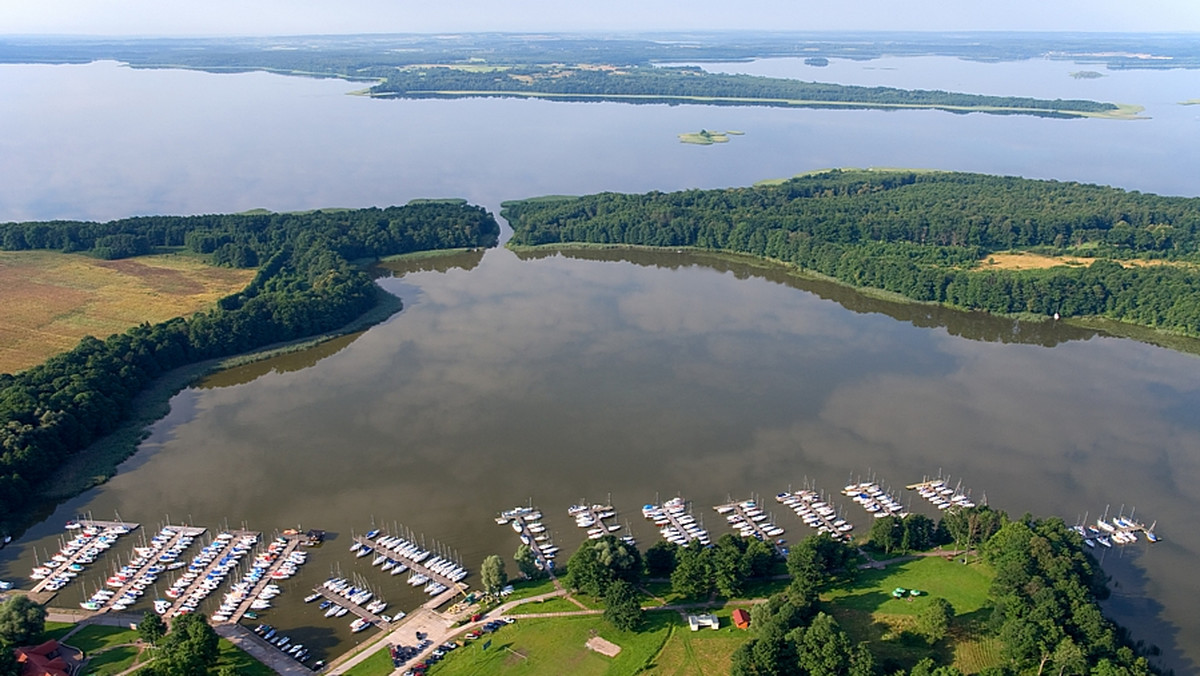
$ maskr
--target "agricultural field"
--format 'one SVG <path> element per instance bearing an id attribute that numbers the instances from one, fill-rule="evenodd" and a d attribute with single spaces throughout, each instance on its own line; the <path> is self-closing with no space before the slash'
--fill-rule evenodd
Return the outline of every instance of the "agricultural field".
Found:
<path id="1" fill-rule="evenodd" d="M 211 308 L 218 299 L 244 288 L 254 276 L 254 270 L 218 268 L 186 255 L 168 254 L 109 261 L 79 255 L 42 251 L 0 252 L 0 288 L 4 288 L 4 302 L 0 310 L 0 372 L 13 372 L 34 366 L 49 357 L 74 347 L 83 336 L 105 337 L 144 322 L 153 323 Z"/>

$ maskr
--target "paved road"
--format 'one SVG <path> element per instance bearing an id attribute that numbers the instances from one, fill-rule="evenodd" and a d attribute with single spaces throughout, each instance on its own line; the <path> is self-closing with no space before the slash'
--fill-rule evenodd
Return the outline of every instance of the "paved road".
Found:
<path id="1" fill-rule="evenodd" d="M 279 674 L 286 676 L 310 676 L 314 673 L 309 669 L 261 639 L 250 630 L 241 625 L 235 624 L 221 624 L 215 627 L 216 632 Z"/>

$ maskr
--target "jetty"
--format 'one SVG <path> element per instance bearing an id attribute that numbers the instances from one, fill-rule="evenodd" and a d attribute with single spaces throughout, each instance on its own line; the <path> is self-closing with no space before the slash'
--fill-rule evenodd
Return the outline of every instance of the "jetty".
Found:
<path id="1" fill-rule="evenodd" d="M 133 604 L 187 548 L 195 538 L 204 534 L 207 529 L 202 527 L 174 526 L 166 525 L 158 534 L 142 547 L 135 547 L 130 562 L 108 579 L 107 586 L 114 588 L 111 598 L 99 602 L 98 612 L 120 611 Z"/>
<path id="2" fill-rule="evenodd" d="M 56 592 L 67 584 L 115 543 L 120 536 L 131 532 L 139 527 L 137 523 L 118 521 L 102 521 L 86 519 L 69 522 L 67 526 L 67 530 L 79 530 L 78 534 L 61 548 L 46 564 L 34 568 L 31 577 L 39 580 L 29 592 L 34 595 L 44 591 Z"/>
<path id="3" fill-rule="evenodd" d="M 884 491 L 876 481 L 864 481 L 866 482 L 851 483 L 844 487 L 843 494 L 862 506 L 864 510 L 874 518 L 882 518 L 888 516 L 903 518 L 908 517 L 908 512 L 904 510 L 903 504 L 889 493 Z"/>
<path id="4" fill-rule="evenodd" d="M 289 558 L 304 541 L 303 536 L 293 535 L 280 536 L 279 540 L 283 540 L 282 549 L 272 553 L 268 547 L 268 553 L 274 557 L 253 586 L 229 616 L 227 622 L 234 623 L 239 622 L 255 601 L 259 599 L 266 587 L 280 578 L 279 574 L 285 566 L 295 567 L 297 565 Z"/>
<path id="5" fill-rule="evenodd" d="M 400 573 L 406 569 L 410 571 L 410 582 L 417 574 L 425 578 L 423 582 L 437 583 L 442 589 L 435 588 L 427 590 L 435 596 L 447 590 L 455 590 L 457 594 L 466 590 L 468 585 L 460 581 L 467 576 L 467 570 L 462 566 L 437 556 L 431 556 L 429 551 L 404 538 L 386 535 L 373 538 L 363 535 L 352 538 L 357 548 L 351 548 L 361 556 L 364 549 L 369 554 L 381 555 L 393 562 L 392 570 L 396 570 L 395 564 L 400 564 Z"/>
<path id="6" fill-rule="evenodd" d="M 853 524 L 838 515 L 837 509 L 813 489 L 804 489 L 799 491 L 779 493 L 776 497 L 777 501 L 791 508 L 800 519 L 807 525 L 821 533 L 826 533 L 837 539 L 849 540 Z"/>
<path id="7" fill-rule="evenodd" d="M 1071 527 L 1082 536 L 1084 544 L 1090 547 L 1094 547 L 1098 544 L 1109 549 L 1114 545 L 1125 545 L 1137 542 L 1139 534 L 1143 535 L 1147 541 L 1154 543 L 1159 542 L 1161 538 L 1153 532 L 1158 522 L 1153 523 L 1148 527 L 1142 522 L 1136 520 L 1132 513 L 1127 517 L 1123 515 L 1123 506 L 1118 516 L 1109 520 L 1107 507 L 1102 517 L 1096 519 L 1094 526 L 1090 524 Z"/>
<path id="8" fill-rule="evenodd" d="M 661 535 L 667 540 L 680 546 L 687 547 L 693 540 L 704 546 L 710 545 L 711 541 L 707 532 L 688 511 L 686 501 L 681 497 L 674 497 L 661 505 L 649 504 L 643 506 L 643 514 L 645 518 L 654 522 L 659 527 Z"/>
<path id="9" fill-rule="evenodd" d="M 906 486 L 906 489 L 917 491 L 918 495 L 940 510 L 945 510 L 951 507 L 971 508 L 977 506 L 962 489 L 961 479 L 953 489 L 949 485 L 949 477 L 944 478 L 940 476 L 934 479 L 928 479 Z"/>
<path id="10" fill-rule="evenodd" d="M 523 544 L 529 546 L 534 556 L 535 563 L 540 570 L 552 572 L 554 568 L 554 560 L 559 548 L 553 544 L 544 525 L 539 522 L 543 515 L 536 508 L 530 507 L 519 507 L 503 512 L 496 519 L 497 524 L 508 524 L 518 535 Z"/>
<path id="11" fill-rule="evenodd" d="M 238 562 L 258 541 L 261 534 L 255 531 L 236 530 L 222 532 L 191 561 L 186 573 L 176 580 L 167 594 L 177 600 L 167 606 L 162 614 L 173 618 L 185 612 L 193 612 L 214 591 L 221 585 L 227 575 Z"/>
<path id="12" fill-rule="evenodd" d="M 778 548 L 777 538 L 785 533 L 784 529 L 776 525 L 753 499 L 739 501 L 731 501 L 721 505 L 714 506 L 714 510 L 725 518 L 730 525 L 743 537 L 752 537 Z"/>
<path id="13" fill-rule="evenodd" d="M 586 500 L 581 499 L 579 503 L 570 507 L 567 514 L 575 519 L 576 524 L 580 529 L 585 529 L 589 539 L 595 540 L 609 534 L 614 534 L 623 529 L 621 525 L 608 523 L 608 519 L 615 519 L 616 513 L 611 504 L 588 504 Z M 630 532 L 620 538 L 631 545 L 636 545 L 636 541 Z"/>
<path id="14" fill-rule="evenodd" d="M 331 578 L 313 588 L 313 592 L 333 603 L 343 608 L 360 619 L 379 628 L 386 628 L 389 622 L 359 603 L 355 598 L 363 598 L 356 595 L 368 590 L 352 586 L 350 582 L 344 578 Z M 368 601 L 375 595 L 368 591 L 364 602 Z M 397 617 L 403 617 L 404 613 L 400 613 Z"/>

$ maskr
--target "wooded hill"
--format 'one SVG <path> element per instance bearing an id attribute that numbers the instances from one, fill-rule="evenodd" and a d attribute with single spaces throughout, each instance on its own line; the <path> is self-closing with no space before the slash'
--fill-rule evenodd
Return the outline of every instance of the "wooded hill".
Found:
<path id="1" fill-rule="evenodd" d="M 397 69 L 388 74 L 386 81 L 371 88 L 372 94 L 411 97 L 471 95 L 521 96 L 551 94 L 561 98 L 611 99 L 629 103 L 685 103 L 699 97 L 697 103 L 712 104 L 819 107 L 823 105 L 850 107 L 900 106 L 951 109 L 977 108 L 982 112 L 1052 116 L 1073 116 L 1083 113 L 1101 113 L 1117 110 L 1117 105 L 1093 101 L 990 96 L 931 90 L 909 90 L 886 87 L 865 87 L 737 74 L 709 73 L 697 67 L 630 67 L 626 68 L 543 66 L 538 65 L 478 69 L 438 66 L 422 66 Z"/>
<path id="2" fill-rule="evenodd" d="M 221 264 L 260 268 L 252 282 L 241 292 L 222 299 L 214 310 L 157 324 L 145 324 L 105 339 L 86 338 L 74 349 L 18 374 L 0 374 L 0 513 L 5 521 L 20 518 L 36 500 L 40 486 L 62 463 L 117 427 L 130 414 L 133 398 L 163 372 L 198 361 L 240 353 L 277 342 L 318 334 L 341 327 L 373 306 L 377 298 L 371 276 L 349 261 L 429 249 L 493 246 L 500 231 L 491 214 L 460 201 L 415 202 L 402 207 L 323 211 L 292 214 L 252 214 L 130 218 L 104 223 L 64 221 L 0 224 L 0 247 L 10 250 L 43 249 L 84 252 L 105 257 L 132 255 L 159 247 L 184 247 Z"/>
<path id="3" fill-rule="evenodd" d="M 505 203 L 503 213 L 515 230 L 511 245 L 577 242 L 725 250 L 780 260 L 857 286 L 883 289 L 917 300 L 1000 313 L 1103 317 L 1200 336 L 1200 199 L 1157 196 L 1093 185 L 963 173 L 835 170 L 802 176 L 778 184 L 731 189 L 633 195 L 606 193 L 574 198 L 540 199 Z M 981 264 L 989 254 L 1016 249 L 1052 255 L 1069 254 L 1095 259 L 1091 265 L 1061 266 L 1038 270 L 996 270 Z"/>

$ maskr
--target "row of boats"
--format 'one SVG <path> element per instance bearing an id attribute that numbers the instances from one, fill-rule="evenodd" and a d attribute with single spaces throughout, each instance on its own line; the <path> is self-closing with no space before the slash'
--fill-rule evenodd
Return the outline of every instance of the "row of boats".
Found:
<path id="1" fill-rule="evenodd" d="M 258 543 L 258 534 L 246 533 L 239 535 L 226 531 L 220 533 L 191 560 L 186 571 L 175 580 L 165 593 L 176 601 L 163 604 L 156 603 L 155 609 L 164 615 L 170 613 L 174 616 L 195 611 L 221 584 L 239 562 Z"/>
<path id="2" fill-rule="evenodd" d="M 302 664 L 311 659 L 310 651 L 301 644 L 293 643 L 291 639 L 269 625 L 260 624 L 252 631 L 270 645 Z M 310 667 L 314 671 L 319 671 L 325 667 L 324 660 L 319 660 Z"/>
<path id="3" fill-rule="evenodd" d="M 540 521 L 543 513 L 531 506 L 520 506 L 504 511 L 495 519 L 497 524 L 508 524 L 518 535 L 522 543 L 530 548 L 534 556 L 535 564 L 539 570 L 552 570 L 559 549 L 552 541 L 546 527 Z"/>
<path id="4" fill-rule="evenodd" d="M 808 489 L 798 491 L 781 493 L 776 495 L 776 500 L 793 510 L 796 515 L 807 525 L 821 533 L 827 534 L 836 539 L 850 540 L 854 525 L 838 515 L 836 508 L 827 502 L 816 491 Z"/>
<path id="5" fill-rule="evenodd" d="M 129 561 L 105 581 L 107 588 L 99 588 L 87 599 L 79 604 L 85 610 L 97 611 L 107 608 L 119 611 L 124 610 L 135 603 L 164 571 L 179 569 L 186 564 L 178 559 L 194 540 L 194 536 L 167 525 L 141 547 L 134 547 L 134 554 Z"/>
<path id="6" fill-rule="evenodd" d="M 287 539 L 278 537 L 254 558 L 252 565 L 239 581 L 231 585 L 231 590 L 224 595 L 222 602 L 217 611 L 213 613 L 212 620 L 219 622 L 226 622 L 235 619 L 238 609 L 249 600 L 248 610 L 257 612 L 270 609 L 272 600 L 283 591 L 275 582 L 285 580 L 295 575 L 307 560 L 307 552 L 296 550 L 285 554 L 289 543 Z"/>
<path id="7" fill-rule="evenodd" d="M 955 488 L 951 488 L 944 479 L 940 478 L 918 484 L 916 488 L 918 495 L 940 510 L 944 510 L 954 507 L 968 508 L 975 507 L 976 503 L 971 500 L 969 496 L 962 491 L 961 482 Z"/>
<path id="8" fill-rule="evenodd" d="M 844 487 L 842 493 L 860 505 L 869 514 L 876 518 L 881 518 L 887 516 L 895 516 L 899 518 L 903 518 L 908 516 L 901 503 L 889 493 L 884 491 L 876 482 L 871 481 L 850 484 Z"/>
<path id="9" fill-rule="evenodd" d="M 340 577 L 331 577 L 324 582 L 321 588 L 332 594 L 343 597 L 346 601 L 342 604 L 326 598 L 318 606 L 328 618 L 342 617 L 356 607 L 361 608 L 371 615 L 377 615 L 385 624 L 405 617 L 404 611 L 398 612 L 395 617 L 383 614 L 389 604 L 383 598 L 376 598 L 374 592 L 364 587 L 357 587 L 348 580 Z M 352 631 L 356 633 L 371 626 L 371 621 L 361 617 L 351 625 Z M 320 591 L 315 591 L 304 599 L 307 604 L 326 596 Z"/>
<path id="10" fill-rule="evenodd" d="M 683 547 L 687 546 L 694 541 L 705 546 L 710 545 L 711 541 L 707 532 L 699 522 L 688 512 L 686 502 L 680 497 L 675 497 L 660 505 L 648 504 L 643 506 L 642 511 L 645 518 L 652 521 L 659 527 L 661 535 L 668 541 Z"/>
<path id="11" fill-rule="evenodd" d="M 356 541 L 350 546 L 350 551 L 355 553 L 358 559 L 375 554 L 372 564 L 393 575 L 397 575 L 413 568 L 409 583 L 416 585 L 411 581 L 416 574 L 428 580 L 431 576 L 415 571 L 418 566 L 451 582 L 459 582 L 468 576 L 469 572 L 466 567 L 446 557 L 438 555 L 403 537 L 386 535 L 373 539 L 380 535 L 379 531 L 373 531 L 366 536 L 367 542 Z M 440 582 L 441 590 L 433 593 L 439 593 L 448 587 Z"/>
<path id="12" fill-rule="evenodd" d="M 713 507 L 717 512 L 725 517 L 730 526 L 737 530 L 742 537 L 752 537 L 769 542 L 783 535 L 785 530 L 772 522 L 770 518 L 757 504 L 755 500 L 751 499 L 743 501 Z"/>
<path id="13" fill-rule="evenodd" d="M 102 527 L 95 525 L 84 525 L 78 522 L 70 522 L 67 529 L 79 531 L 71 540 L 63 544 L 58 552 L 53 555 L 45 565 L 38 565 L 33 568 L 30 575 L 31 579 L 40 581 L 35 590 L 58 591 L 68 584 L 116 542 L 119 537 L 130 532 L 133 528 L 124 524 L 115 524 Z"/>
<path id="14" fill-rule="evenodd" d="M 1072 527 L 1083 539 L 1084 544 L 1092 549 L 1098 544 L 1109 549 L 1115 545 L 1131 544 L 1137 542 L 1139 532 L 1151 543 L 1157 543 L 1161 538 L 1154 533 L 1154 523 L 1148 529 L 1143 523 L 1136 521 L 1131 517 L 1118 516 L 1109 520 L 1106 516 L 1095 520 L 1095 525 L 1076 525 Z"/>

